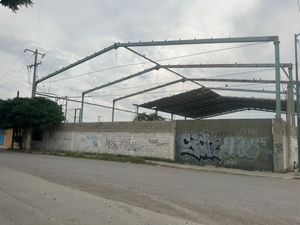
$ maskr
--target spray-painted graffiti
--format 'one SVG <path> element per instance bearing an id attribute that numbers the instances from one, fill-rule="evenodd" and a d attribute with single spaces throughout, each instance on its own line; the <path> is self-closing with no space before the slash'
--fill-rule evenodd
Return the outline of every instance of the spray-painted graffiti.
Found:
<path id="1" fill-rule="evenodd" d="M 125 138 L 120 140 L 115 140 L 112 138 L 106 138 L 105 148 L 108 149 L 115 151 L 143 151 L 144 149 L 144 147 L 136 142 L 131 140 L 130 138 Z"/>
<path id="2" fill-rule="evenodd" d="M 212 132 L 203 131 L 198 133 L 189 132 L 185 133 L 179 137 L 179 152 L 181 157 L 186 161 L 186 156 L 191 157 L 199 161 L 203 160 L 220 161 L 229 165 L 229 166 L 236 165 L 238 160 L 242 158 L 244 159 L 253 160 L 267 156 L 264 158 L 268 158 L 271 153 L 268 149 L 268 141 L 269 141 L 267 137 L 250 137 L 238 136 L 222 137 L 222 142 L 220 137 L 215 136 Z"/>
<path id="3" fill-rule="evenodd" d="M 238 157 L 241 158 L 246 158 L 253 159 L 257 157 L 259 152 L 259 145 L 256 139 L 255 138 L 239 137 L 225 137 L 223 143 L 222 150 L 223 154 L 233 155 Z"/>
<path id="4" fill-rule="evenodd" d="M 205 160 L 210 160 L 214 161 L 215 160 L 219 161 L 221 160 L 220 153 L 221 139 L 214 136 L 211 132 L 203 131 L 204 132 L 196 133 L 186 133 L 180 136 L 179 142 L 180 148 L 180 155 L 183 156 L 187 155 L 192 157 L 198 160 L 198 161 Z"/>

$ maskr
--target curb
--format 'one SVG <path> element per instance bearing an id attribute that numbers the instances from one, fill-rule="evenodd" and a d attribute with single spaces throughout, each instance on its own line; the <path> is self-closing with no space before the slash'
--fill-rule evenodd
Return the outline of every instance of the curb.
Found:
<path id="1" fill-rule="evenodd" d="M 239 170 L 241 169 L 226 168 L 220 167 L 191 165 L 187 164 L 182 164 L 170 163 L 158 161 L 146 160 L 146 162 L 149 162 L 154 164 L 158 166 L 162 166 L 166 167 L 182 169 L 191 170 L 201 171 L 206 172 L 212 172 L 229 174 L 247 176 L 248 176 L 271 178 L 292 179 L 300 179 L 300 174 L 290 173 L 275 173 L 271 172 L 253 171 Z"/>

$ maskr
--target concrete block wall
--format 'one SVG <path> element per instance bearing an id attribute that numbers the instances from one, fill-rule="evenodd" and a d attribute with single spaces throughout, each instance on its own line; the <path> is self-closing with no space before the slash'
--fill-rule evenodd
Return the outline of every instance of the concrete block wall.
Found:
<path id="1" fill-rule="evenodd" d="M 273 159 L 274 165 L 274 172 L 283 172 L 292 171 L 298 167 L 297 163 L 298 161 L 298 153 L 297 132 L 297 128 L 294 126 L 286 122 L 281 119 L 273 119 L 272 124 L 273 122 L 273 139 L 274 139 L 273 143 L 274 155 Z"/>
<path id="2" fill-rule="evenodd" d="M 294 170 L 299 167 L 298 162 L 298 136 L 297 132 L 298 132 L 297 128 L 293 126 L 291 129 L 291 133 L 290 136 L 291 140 L 290 151 L 291 152 L 290 155 L 289 166 L 289 170 Z"/>
<path id="3" fill-rule="evenodd" d="M 227 120 L 209 120 L 187 121 L 176 121 L 176 161 L 200 165 L 209 164 L 227 167 L 255 170 L 273 170 L 273 147 L 272 124 L 272 119 L 229 119 Z"/>
<path id="4" fill-rule="evenodd" d="M 126 122 L 104 123 L 64 124 L 56 128 L 54 131 L 45 133 L 42 142 L 33 142 L 32 148 L 35 149 L 53 151 L 75 151 L 95 153 L 103 153 L 129 155 L 151 157 L 174 160 L 175 122 L 170 122 Z"/>
<path id="5" fill-rule="evenodd" d="M 225 119 L 223 120 L 194 120 L 172 121 L 138 122 L 130 122 L 66 124 L 61 125 L 54 130 L 45 133 L 42 141 L 33 142 L 32 149 L 55 151 L 75 151 L 95 153 L 103 153 L 138 156 L 151 157 L 174 160 L 178 162 L 202 165 L 209 164 L 220 166 L 252 170 L 263 170 L 279 172 L 292 171 L 297 165 L 298 156 L 297 151 L 297 128 L 280 119 Z"/>

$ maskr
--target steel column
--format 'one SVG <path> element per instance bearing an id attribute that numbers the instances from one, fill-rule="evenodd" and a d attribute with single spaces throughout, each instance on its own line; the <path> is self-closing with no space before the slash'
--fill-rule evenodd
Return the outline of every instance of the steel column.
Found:
<path id="1" fill-rule="evenodd" d="M 298 37 L 300 34 L 300 33 L 296 34 L 295 34 L 294 38 L 295 56 L 295 64 L 296 82 L 296 103 L 297 119 L 297 123 L 298 145 L 298 171 L 300 171 L 300 133 L 299 129 L 300 115 L 300 110 L 299 93 L 299 86 L 298 65 L 298 48 L 297 50 L 298 44 Z"/>
<path id="2" fill-rule="evenodd" d="M 85 93 L 82 93 L 81 105 L 81 109 L 80 113 L 79 122 L 82 123 L 83 121 L 83 117 L 84 103 Z"/>
<path id="3" fill-rule="evenodd" d="M 279 40 L 275 41 L 274 40 L 275 56 L 275 70 L 276 88 L 276 118 L 281 118 L 281 101 L 280 84 L 280 59 Z"/>
<path id="4" fill-rule="evenodd" d="M 112 122 L 114 122 L 115 106 L 115 100 L 113 100 L 112 113 Z"/>
<path id="5" fill-rule="evenodd" d="M 288 90 L 288 98 L 290 99 L 291 105 L 291 124 L 295 126 L 295 108 L 294 93 L 293 89 L 294 85 L 292 69 L 293 69 L 292 66 L 288 68 L 289 79 Z"/>

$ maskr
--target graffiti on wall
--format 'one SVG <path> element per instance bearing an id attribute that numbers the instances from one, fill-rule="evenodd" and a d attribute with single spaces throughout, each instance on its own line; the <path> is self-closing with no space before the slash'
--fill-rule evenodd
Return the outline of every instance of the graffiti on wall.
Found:
<path id="1" fill-rule="evenodd" d="M 259 138 L 243 137 L 225 137 L 223 143 L 222 150 L 223 154 L 226 154 L 235 156 L 241 158 L 242 158 L 254 159 L 258 157 L 260 146 L 265 144 L 265 140 L 259 140 Z"/>
<path id="2" fill-rule="evenodd" d="M 231 159 L 232 164 L 236 164 L 238 158 L 241 158 L 251 160 L 257 159 L 262 152 L 268 156 L 271 154 L 268 148 L 268 137 L 255 137 L 235 136 L 223 137 L 222 139 L 211 132 L 205 131 L 197 132 L 187 132 L 179 136 L 179 153 L 182 158 L 188 156 L 193 158 L 199 161 L 203 160 L 205 161 L 209 160 L 213 161 L 217 161 L 225 160 L 229 162 Z"/>
<path id="3" fill-rule="evenodd" d="M 144 151 L 144 146 L 134 141 L 129 138 L 116 139 L 112 138 L 106 138 L 105 147 L 105 149 L 107 149 L 115 151 L 136 151 L 134 152 L 140 151 Z"/>
<path id="4" fill-rule="evenodd" d="M 186 133 L 180 136 L 179 142 L 180 150 L 180 155 L 183 156 L 187 155 L 192 157 L 199 161 L 204 160 L 220 161 L 221 160 L 220 151 L 221 143 L 221 139 L 215 136 L 214 136 L 212 132 L 202 131 L 203 132 L 195 133 Z"/>
<path id="5" fill-rule="evenodd" d="M 161 140 L 152 138 L 148 139 L 147 138 L 140 140 L 133 139 L 128 137 L 106 137 L 105 140 L 105 149 L 110 150 L 112 150 L 116 152 L 119 151 L 132 151 L 136 152 L 147 151 L 151 151 L 154 149 L 164 147 L 169 147 L 171 143 L 167 140 Z"/>

